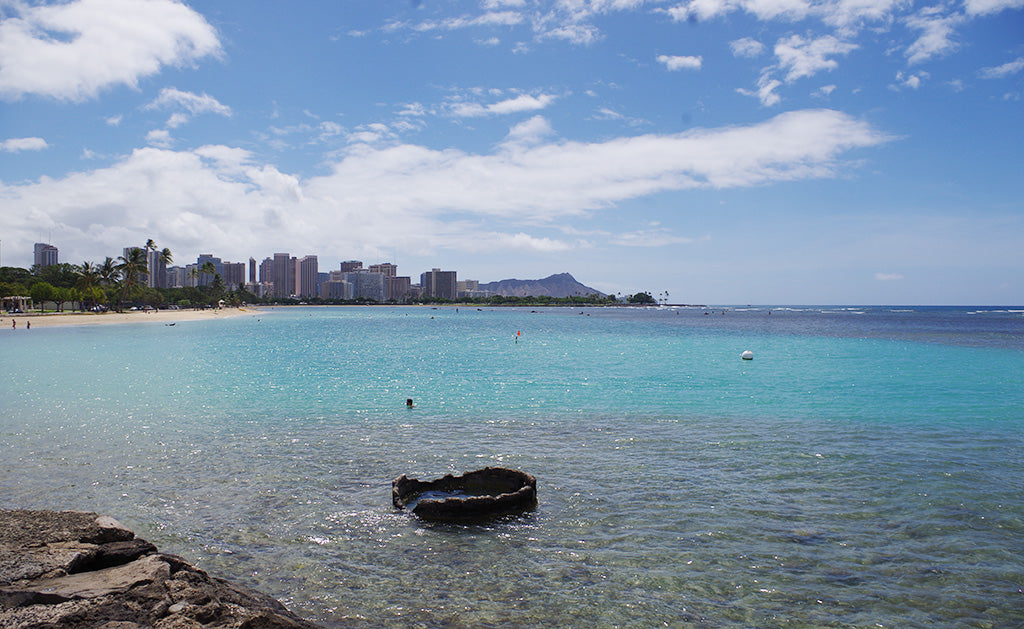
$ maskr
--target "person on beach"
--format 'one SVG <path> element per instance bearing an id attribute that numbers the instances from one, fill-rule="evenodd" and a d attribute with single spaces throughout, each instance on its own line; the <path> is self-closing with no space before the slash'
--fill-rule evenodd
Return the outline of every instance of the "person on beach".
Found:
<path id="1" fill-rule="evenodd" d="M 26 329 L 30 329 L 31 325 L 31 321 L 27 321 L 29 322 L 26 322 Z"/>
<path id="2" fill-rule="evenodd" d="M 12 329 L 16 329 L 16 320 L 14 319 L 12 319 Z"/>

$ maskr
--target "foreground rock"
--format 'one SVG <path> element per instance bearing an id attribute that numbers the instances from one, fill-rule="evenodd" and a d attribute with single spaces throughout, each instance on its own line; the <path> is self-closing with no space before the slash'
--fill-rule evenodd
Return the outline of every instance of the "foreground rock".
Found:
<path id="1" fill-rule="evenodd" d="M 140 539 L 111 518 L 83 512 L 0 510 L 0 627 L 11 629 L 85 627 L 108 629 L 181 629 L 203 627 L 258 629 L 313 629 L 317 626 L 292 614 L 281 603 L 259 592 L 211 576 L 176 556 L 160 553 L 152 544 Z"/>

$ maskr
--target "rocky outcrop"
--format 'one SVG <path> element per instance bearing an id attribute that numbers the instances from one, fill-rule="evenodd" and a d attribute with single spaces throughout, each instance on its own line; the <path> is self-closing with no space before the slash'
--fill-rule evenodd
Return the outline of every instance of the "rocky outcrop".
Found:
<path id="1" fill-rule="evenodd" d="M 486 467 L 457 477 L 450 475 L 431 481 L 421 481 L 402 475 L 392 481 L 392 500 L 395 507 L 401 509 L 413 504 L 413 513 L 425 520 L 439 522 L 480 522 L 501 516 L 519 514 L 533 509 L 537 506 L 536 477 L 519 470 Z"/>
<path id="2" fill-rule="evenodd" d="M 111 518 L 92 513 L 12 510 L 0 510 L 0 627 L 11 629 L 75 628 L 130 629 L 180 629 L 205 627 L 251 629 L 313 629 L 317 626 L 294 615 L 279 602 L 254 590 L 211 576 L 177 556 L 161 553 L 150 543 L 140 539 Z"/>

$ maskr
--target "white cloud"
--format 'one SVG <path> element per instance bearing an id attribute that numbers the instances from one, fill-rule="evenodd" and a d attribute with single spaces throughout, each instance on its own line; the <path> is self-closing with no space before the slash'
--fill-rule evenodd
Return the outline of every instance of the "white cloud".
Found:
<path id="1" fill-rule="evenodd" d="M 610 238 L 610 242 L 617 245 L 635 247 L 646 247 L 651 248 L 679 244 L 692 244 L 697 241 L 693 238 L 672 235 L 668 230 L 661 228 L 655 229 L 641 230 L 616 234 Z"/>
<path id="2" fill-rule="evenodd" d="M 100 90 L 116 85 L 136 86 L 139 78 L 154 75 L 165 65 L 182 65 L 220 52 L 220 45 L 215 30 L 204 18 L 187 6 L 171 0 L 78 0 L 73 2 L 36 6 L 18 2 L 5 4 L 6 19 L 0 22 L 0 97 L 10 99 L 32 94 L 74 101 L 95 97 Z"/>
<path id="3" fill-rule="evenodd" d="M 589 45 L 597 41 L 601 37 L 600 32 L 595 26 L 588 24 L 563 24 L 553 27 L 538 29 L 538 36 L 543 39 L 556 39 L 563 40 L 576 45 Z"/>
<path id="4" fill-rule="evenodd" d="M 920 88 L 923 83 L 926 79 L 930 78 L 930 74 L 926 72 L 922 72 L 905 74 L 901 71 L 897 73 L 896 78 L 897 84 L 891 87 L 897 90 L 901 87 L 903 87 L 916 90 Z"/>
<path id="5" fill-rule="evenodd" d="M 194 115 L 209 113 L 230 117 L 232 113 L 231 109 L 205 93 L 200 95 L 171 87 L 162 89 L 156 99 L 146 105 L 146 109 L 171 109 L 180 108 Z"/>
<path id="6" fill-rule="evenodd" d="M 702 56 L 680 56 L 660 55 L 655 59 L 666 66 L 669 71 L 676 71 L 684 69 L 692 69 L 699 70 L 702 66 Z"/>
<path id="7" fill-rule="evenodd" d="M 506 7 L 522 7 L 526 6 L 526 0 L 484 0 L 481 4 L 482 8 L 489 10 L 500 9 Z"/>
<path id="8" fill-rule="evenodd" d="M 965 0 L 964 5 L 968 14 L 973 15 L 987 15 L 996 13 L 1010 9 L 1018 9 L 1024 7 L 1024 0 Z"/>
<path id="9" fill-rule="evenodd" d="M 825 24 L 838 28 L 847 33 L 854 31 L 866 22 L 885 22 L 900 8 L 910 4 L 905 0 L 689 0 L 664 11 L 675 21 L 709 20 L 740 11 L 747 13 L 762 21 L 775 20 L 796 21 L 811 17 L 820 18 Z M 986 0 L 995 2 L 1016 0 Z"/>
<path id="10" fill-rule="evenodd" d="M 569 243 L 549 238 L 539 238 L 521 232 L 514 234 L 501 234 L 491 239 L 482 239 L 477 243 L 478 251 L 510 250 L 521 251 L 528 251 L 542 253 L 548 253 L 566 251 L 574 248 Z"/>
<path id="11" fill-rule="evenodd" d="M 537 115 L 528 120 L 513 127 L 506 138 L 505 144 L 511 146 L 523 146 L 540 144 L 542 140 L 555 134 L 548 120 L 542 116 Z"/>
<path id="12" fill-rule="evenodd" d="M 904 275 L 897 273 L 885 273 L 879 272 L 874 275 L 875 280 L 880 281 L 895 281 L 904 280 Z"/>
<path id="13" fill-rule="evenodd" d="M 759 124 L 667 134 L 638 135 L 591 143 L 550 140 L 548 123 L 539 117 L 517 126 L 511 135 L 530 142 L 505 142 L 488 153 L 473 154 L 453 148 L 438 150 L 410 144 L 352 144 L 327 175 L 305 180 L 253 160 L 252 154 L 234 147 L 210 146 L 188 151 L 142 148 L 108 167 L 28 184 L 0 184 L 0 229 L 13 241 L 33 242 L 40 225 L 55 227 L 71 259 L 93 259 L 149 236 L 176 251 L 214 250 L 227 259 L 245 259 L 254 252 L 281 250 L 332 252 L 351 246 L 382 246 L 418 251 L 439 247 L 467 250 L 480 242 L 502 242 L 511 247 L 556 251 L 573 244 L 529 235 L 535 226 L 614 207 L 619 202 L 667 191 L 766 185 L 774 182 L 837 176 L 847 170 L 842 157 L 848 151 L 877 145 L 890 139 L 866 123 L 834 110 L 808 110 L 784 113 Z M 150 133 L 153 143 L 171 141 L 166 129 Z M 367 128 L 366 133 L 382 134 L 387 128 Z M 671 235 L 656 233 L 647 236 L 671 240 Z"/>
<path id="14" fill-rule="evenodd" d="M 154 146 L 160 148 L 170 148 L 173 144 L 173 139 L 171 136 L 169 131 L 165 129 L 157 129 L 149 132 L 146 137 L 146 141 L 150 146 Z"/>
<path id="15" fill-rule="evenodd" d="M 450 113 L 457 117 L 479 117 L 491 115 L 501 115 L 540 110 L 547 107 L 557 99 L 554 95 L 546 94 L 541 94 L 537 96 L 522 94 L 513 98 L 486 105 L 473 102 L 458 102 L 450 105 Z"/>
<path id="16" fill-rule="evenodd" d="M 1024 57 L 1020 57 L 1015 60 L 1005 63 L 999 66 L 983 68 L 979 72 L 979 77 L 987 79 L 994 79 L 1003 78 L 1019 72 L 1024 69 Z"/>
<path id="17" fill-rule="evenodd" d="M 837 86 L 833 84 L 823 86 L 812 92 L 812 96 L 823 98 L 830 96 L 835 90 Z"/>
<path id="18" fill-rule="evenodd" d="M 752 58 L 757 57 L 764 53 L 766 47 L 762 43 L 752 38 L 746 37 L 730 42 L 730 47 L 735 57 Z"/>
<path id="19" fill-rule="evenodd" d="M 963 23 L 964 18 L 957 14 L 944 16 L 939 13 L 940 9 L 934 8 L 921 10 L 917 15 L 906 18 L 906 24 L 911 28 L 922 32 L 917 40 L 907 48 L 906 55 L 911 65 L 926 61 L 934 57 L 948 54 L 959 48 L 959 44 L 953 40 L 955 27 Z"/>
<path id="20" fill-rule="evenodd" d="M 43 138 L 33 137 L 27 137 L 23 138 L 13 138 L 0 141 L 0 152 L 7 152 L 14 153 L 24 151 L 36 151 L 48 148 L 48 144 Z"/>
<path id="21" fill-rule="evenodd" d="M 478 27 L 513 26 L 523 23 L 525 19 L 523 15 L 514 11 L 489 11 L 477 16 L 460 16 L 437 21 L 424 21 L 410 27 L 414 30 L 420 32 L 428 32 L 438 30 L 457 30 Z M 396 30 L 405 24 L 397 24 L 393 26 Z"/>
<path id="22" fill-rule="evenodd" d="M 831 26 L 839 27 L 843 32 L 848 33 L 855 31 L 863 22 L 886 22 L 899 9 L 911 4 L 906 0 L 837 0 L 826 2 L 816 3 L 813 10 L 820 15 L 825 23 Z"/>
<path id="23" fill-rule="evenodd" d="M 745 11 L 762 20 L 778 19 L 797 20 L 806 16 L 811 10 L 811 3 L 805 0 L 690 0 L 667 10 L 668 14 L 676 21 L 699 20 L 709 20 L 736 11 Z"/>
<path id="24" fill-rule="evenodd" d="M 781 81 L 771 78 L 770 74 L 766 73 L 759 78 L 757 91 L 752 91 L 741 88 L 737 88 L 737 92 L 744 95 L 757 97 L 761 101 L 762 105 L 770 107 L 776 105 L 781 101 L 781 97 L 774 91 L 783 84 Z"/>
<path id="25" fill-rule="evenodd" d="M 371 123 L 373 124 L 362 125 L 356 128 L 353 132 L 349 133 L 347 139 L 349 143 L 370 145 L 377 144 L 387 141 L 392 141 L 397 138 L 396 134 L 386 125 L 382 123 Z"/>
<path id="26" fill-rule="evenodd" d="M 178 112 L 171 115 L 165 125 L 169 129 L 173 129 L 178 127 L 188 122 L 189 120 L 189 116 L 182 113 Z"/>
<path id="27" fill-rule="evenodd" d="M 123 118 L 123 115 L 117 115 L 111 116 L 106 118 L 105 121 L 108 125 L 113 126 L 119 126 Z"/>
<path id="28" fill-rule="evenodd" d="M 776 56 L 782 69 L 787 70 L 785 82 L 792 82 L 800 78 L 812 76 L 823 70 L 834 70 L 839 64 L 834 60 L 827 57 L 834 55 L 844 55 L 856 49 L 857 45 L 841 41 L 831 35 L 809 40 L 797 35 L 778 40 L 774 50 Z"/>

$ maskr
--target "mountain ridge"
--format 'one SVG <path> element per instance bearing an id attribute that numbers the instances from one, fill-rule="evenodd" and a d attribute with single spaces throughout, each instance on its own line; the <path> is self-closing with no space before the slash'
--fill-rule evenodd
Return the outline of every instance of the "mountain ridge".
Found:
<path id="1" fill-rule="evenodd" d="M 519 297 L 536 297 L 547 296 L 559 298 L 590 295 L 605 296 L 605 294 L 579 282 L 569 272 L 563 272 L 540 279 L 531 280 L 509 279 L 486 283 L 481 283 L 478 288 L 482 291 L 488 291 L 502 296 Z"/>

